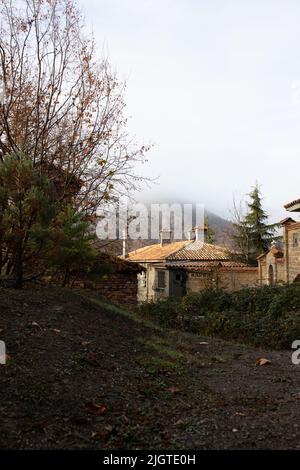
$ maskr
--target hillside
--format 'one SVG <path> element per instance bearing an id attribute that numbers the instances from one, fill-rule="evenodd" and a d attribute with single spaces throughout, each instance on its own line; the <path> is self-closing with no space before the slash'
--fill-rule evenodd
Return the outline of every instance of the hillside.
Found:
<path id="1" fill-rule="evenodd" d="M 88 296 L 86 292 L 77 293 L 55 289 L 19 292 L 1 289 L 0 294 L 0 336 L 6 343 L 9 356 L 7 365 L 0 368 L 1 449 L 73 449 L 84 448 L 109 449 L 299 449 L 299 398 L 300 376 L 299 369 L 292 365 L 289 352 L 268 352 L 222 341 L 160 328 L 139 319 L 136 315 Z M 254 367 L 257 357 L 268 357 L 273 363 L 266 367 Z"/>
<path id="2" fill-rule="evenodd" d="M 229 221 L 207 210 L 205 213 L 207 215 L 211 229 L 215 232 L 214 241 L 215 244 L 232 248 L 232 241 L 231 237 L 232 229 L 232 223 Z M 97 246 L 103 251 L 113 255 L 122 255 L 122 240 L 97 240 Z M 144 239 L 140 238 L 136 240 L 131 240 L 129 237 L 128 242 L 128 251 L 133 251 L 144 246 L 150 245 L 159 242 L 159 239 Z M 174 225 L 171 219 L 171 230 L 174 230 Z M 150 227 L 151 220 L 149 215 L 148 227 Z M 194 224 L 196 223 L 195 218 L 195 211 L 193 214 Z"/>

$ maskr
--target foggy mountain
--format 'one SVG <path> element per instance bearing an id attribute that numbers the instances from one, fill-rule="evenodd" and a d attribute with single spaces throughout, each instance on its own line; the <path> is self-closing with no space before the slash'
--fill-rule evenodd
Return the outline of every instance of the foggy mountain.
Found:
<path id="1" fill-rule="evenodd" d="M 231 236 L 233 228 L 231 222 L 223 218 L 212 212 L 205 210 L 205 215 L 208 219 L 209 227 L 214 231 L 214 244 L 229 247 L 227 248 L 232 248 L 232 243 Z M 122 255 L 123 242 L 121 238 L 116 240 L 97 240 L 97 247 L 103 251 L 115 255 Z M 149 209 L 148 224 L 149 239 L 140 237 L 134 240 L 129 237 L 127 243 L 128 251 L 133 251 L 141 247 L 157 243 L 161 240 L 157 238 L 153 239 L 150 238 L 150 233 L 151 215 Z M 170 228 L 172 232 L 174 228 L 174 219 L 171 217 L 170 224 Z M 196 213 L 196 209 L 193 207 L 193 225 L 195 225 Z M 167 227 L 162 227 L 160 220 L 160 229 Z"/>

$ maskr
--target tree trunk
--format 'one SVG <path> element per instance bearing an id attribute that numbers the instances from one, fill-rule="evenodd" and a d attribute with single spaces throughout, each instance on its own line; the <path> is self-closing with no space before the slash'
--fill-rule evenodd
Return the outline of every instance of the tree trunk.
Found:
<path id="1" fill-rule="evenodd" d="M 68 282 L 70 272 L 68 266 L 65 271 L 64 279 L 63 280 L 62 287 L 66 287 L 66 286 Z"/>
<path id="2" fill-rule="evenodd" d="M 23 252 L 22 246 L 20 246 L 17 253 L 16 258 L 16 266 L 15 270 L 16 274 L 16 281 L 15 285 L 16 289 L 21 289 L 23 285 L 23 259 L 22 250 Z"/>

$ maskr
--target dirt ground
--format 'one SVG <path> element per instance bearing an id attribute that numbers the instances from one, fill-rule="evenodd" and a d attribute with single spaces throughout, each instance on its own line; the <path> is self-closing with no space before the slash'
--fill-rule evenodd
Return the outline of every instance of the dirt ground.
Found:
<path id="1" fill-rule="evenodd" d="M 0 408 L 1 424 L 0 449 L 252 449 L 300 449 L 300 367 L 291 363 L 291 351 L 280 352 L 264 351 L 219 340 L 162 329 L 136 318 L 134 314 L 110 305 L 105 306 L 102 301 L 92 298 L 92 294 L 53 289 L 34 291 L 4 290 L 0 291 L 0 339 L 6 342 L 8 357 L 7 364 L 0 366 Z M 262 357 L 272 360 L 272 365 L 255 366 L 256 360 Z"/>

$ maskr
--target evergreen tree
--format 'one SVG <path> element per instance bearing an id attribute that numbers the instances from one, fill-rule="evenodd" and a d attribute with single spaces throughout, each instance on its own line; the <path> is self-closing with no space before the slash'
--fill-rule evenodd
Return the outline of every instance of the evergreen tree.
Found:
<path id="1" fill-rule="evenodd" d="M 274 239 L 276 239 L 275 233 L 278 226 L 278 224 L 268 224 L 268 216 L 262 205 L 262 196 L 258 184 L 256 184 L 253 188 L 249 195 L 250 200 L 247 203 L 247 212 L 245 216 L 238 217 L 234 225 L 235 232 L 233 237 L 239 253 L 239 257 L 245 262 L 251 264 L 257 264 L 256 257 L 269 250 Z"/>
<path id="2" fill-rule="evenodd" d="M 64 275 L 62 285 L 66 286 L 70 278 L 71 274 L 77 271 L 87 269 L 89 265 L 92 265 L 96 257 L 97 253 L 91 244 L 95 237 L 90 230 L 90 223 L 84 219 L 82 215 L 77 212 L 69 205 L 65 210 L 60 213 L 57 218 L 51 229 L 51 235 L 48 247 L 47 254 L 48 263 L 53 266 L 57 267 L 63 271 Z"/>
<path id="3" fill-rule="evenodd" d="M 33 167 L 32 160 L 21 152 L 17 152 L 8 156 L 0 164 L 0 206 L 1 210 L 0 221 L 0 263 L 1 273 L 7 276 L 13 275 L 15 282 L 15 286 L 21 289 L 23 282 L 24 263 L 35 257 L 40 250 L 43 242 L 48 232 L 49 223 L 55 214 L 56 206 L 55 190 L 52 184 L 45 176 L 41 176 L 39 172 Z"/>
<path id="4" fill-rule="evenodd" d="M 215 233 L 213 229 L 211 227 L 209 223 L 209 219 L 207 215 L 206 214 L 205 219 L 206 232 L 205 237 L 205 242 L 209 244 L 214 244 L 215 237 Z"/>

